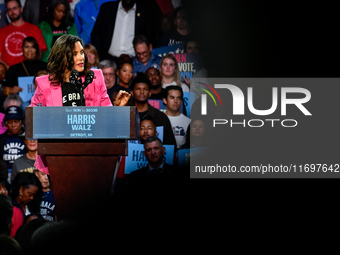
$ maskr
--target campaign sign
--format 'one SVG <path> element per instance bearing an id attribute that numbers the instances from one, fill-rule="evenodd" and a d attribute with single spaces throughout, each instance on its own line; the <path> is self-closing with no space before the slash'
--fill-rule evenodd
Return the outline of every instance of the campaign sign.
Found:
<path id="1" fill-rule="evenodd" d="M 155 55 L 162 57 L 167 54 L 182 53 L 183 53 L 184 45 L 184 43 L 179 43 L 181 44 L 177 44 L 169 46 L 161 47 L 152 49 L 152 53 Z"/>
<path id="2" fill-rule="evenodd" d="M 149 99 L 148 102 L 151 106 L 163 112 L 167 111 L 166 110 L 166 106 L 163 101 L 164 100 L 156 99 Z"/>
<path id="3" fill-rule="evenodd" d="M 27 101 L 31 100 L 31 99 L 35 92 L 33 82 L 34 76 L 29 76 L 25 77 L 18 77 L 18 86 L 24 90 L 21 92 L 19 92 L 20 97 L 22 98 L 23 102 L 27 102 Z"/>
<path id="4" fill-rule="evenodd" d="M 113 139 L 126 139 L 130 138 L 130 107 L 26 107 L 26 112 L 32 108 L 33 112 L 33 139 L 56 139 L 81 138 L 102 139 L 106 138 Z"/>
<path id="5" fill-rule="evenodd" d="M 183 92 L 183 103 L 186 110 L 187 117 L 191 118 L 190 117 L 190 110 L 192 105 L 195 100 L 195 93 L 193 92 Z"/>
<path id="6" fill-rule="evenodd" d="M 132 171 L 137 170 L 147 165 L 149 163 L 148 162 L 143 153 L 144 149 L 143 144 L 137 144 L 129 143 L 128 148 L 128 156 L 126 156 L 125 165 L 125 174 L 130 174 Z M 163 145 L 164 148 L 165 146 L 165 153 L 164 158 L 166 163 L 170 165 L 173 165 L 174 153 L 174 145 Z"/>
<path id="7" fill-rule="evenodd" d="M 199 54 L 195 53 L 175 53 L 174 55 L 178 63 L 178 67 L 181 79 L 182 83 L 183 82 L 183 78 L 188 78 L 191 80 L 193 77 L 194 73 L 198 70 L 203 68 L 202 61 Z"/>
<path id="8" fill-rule="evenodd" d="M 157 135 L 156 136 L 163 142 L 164 131 L 164 127 L 162 126 L 157 126 L 156 129 Z"/>
<path id="9" fill-rule="evenodd" d="M 8 25 L 7 19 L 6 15 L 1 15 L 2 14 L 6 14 L 6 6 L 4 2 L 5 1 L 1 1 L 2 3 L 0 4 L 0 28 L 4 27 L 4 26 Z"/>

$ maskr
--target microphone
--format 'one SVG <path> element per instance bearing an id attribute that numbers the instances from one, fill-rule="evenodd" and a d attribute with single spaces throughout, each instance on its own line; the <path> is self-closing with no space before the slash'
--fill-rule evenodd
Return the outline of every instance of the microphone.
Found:
<path id="1" fill-rule="evenodd" d="M 71 84 L 73 85 L 79 90 L 81 102 L 81 105 L 84 105 L 85 96 L 84 95 L 84 90 L 89 84 L 93 82 L 94 76 L 94 72 L 90 70 L 90 71 L 87 72 L 84 83 L 83 84 L 80 78 L 78 81 L 79 75 L 79 73 L 76 69 L 72 70 L 69 79 Z"/>
<path id="2" fill-rule="evenodd" d="M 93 82 L 94 77 L 94 73 L 91 69 L 90 71 L 88 71 L 85 77 L 85 80 L 82 87 L 83 87 L 84 90 L 89 84 Z"/>
<path id="3" fill-rule="evenodd" d="M 69 78 L 71 85 L 72 83 L 75 87 L 77 82 L 77 81 L 79 77 L 79 73 L 78 71 L 74 69 L 75 70 L 72 70 Z"/>
<path id="4" fill-rule="evenodd" d="M 90 70 L 86 74 L 84 83 L 81 83 L 80 81 L 80 86 L 81 100 L 81 104 L 84 105 L 85 96 L 84 94 L 84 90 L 89 84 L 93 82 L 94 76 L 94 72 Z"/>

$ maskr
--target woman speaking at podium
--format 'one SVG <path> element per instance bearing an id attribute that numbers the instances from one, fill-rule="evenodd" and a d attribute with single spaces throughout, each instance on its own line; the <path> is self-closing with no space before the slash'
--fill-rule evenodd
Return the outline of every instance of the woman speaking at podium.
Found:
<path id="1" fill-rule="evenodd" d="M 82 40 L 76 36 L 66 34 L 58 38 L 52 48 L 48 60 L 47 69 L 50 74 L 36 78 L 37 88 L 34 95 L 31 100 L 31 106 L 112 106 L 104 81 L 103 75 L 101 69 L 88 70 L 87 59 L 83 46 Z M 48 169 L 43 161 L 43 157 L 38 155 L 35 165 L 39 170 L 49 174 Z M 125 105 L 131 95 L 122 91 L 116 96 L 122 98 L 117 105 Z"/>
<path id="2" fill-rule="evenodd" d="M 31 106 L 112 106 L 104 81 L 103 72 L 99 69 L 88 70 L 87 58 L 83 46 L 83 42 L 79 37 L 67 34 L 58 38 L 52 48 L 48 60 L 47 69 L 50 74 L 36 78 L 37 88 L 34 95 L 31 100 Z M 118 96 L 129 97 L 129 94 L 122 93 Z M 120 105 L 123 105 L 123 99 Z"/>

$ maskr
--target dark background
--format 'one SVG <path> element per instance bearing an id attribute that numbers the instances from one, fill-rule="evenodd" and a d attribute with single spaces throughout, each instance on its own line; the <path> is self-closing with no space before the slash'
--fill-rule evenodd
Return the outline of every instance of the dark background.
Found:
<path id="1" fill-rule="evenodd" d="M 339 77 L 338 50 L 335 39 L 337 28 L 335 3 L 328 1 L 305 2 L 301 3 L 294 1 L 199 1 L 183 0 L 183 5 L 187 7 L 189 20 L 193 33 L 197 39 L 209 77 Z M 340 180 L 336 179 L 225 179 L 212 179 L 196 180 L 190 179 L 190 199 L 199 209 L 220 207 L 226 210 L 232 210 L 236 208 L 251 210 L 263 206 L 296 207 L 313 206 L 322 203 L 324 206 L 337 197 L 337 192 Z M 315 136 L 321 135 L 322 131 Z M 332 145 L 335 150 L 336 145 Z"/>

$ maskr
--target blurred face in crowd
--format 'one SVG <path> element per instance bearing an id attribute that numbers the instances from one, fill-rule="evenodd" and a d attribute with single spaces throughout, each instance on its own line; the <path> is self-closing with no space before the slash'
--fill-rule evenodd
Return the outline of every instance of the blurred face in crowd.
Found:
<path id="1" fill-rule="evenodd" d="M 7 119 L 6 124 L 8 128 L 8 134 L 13 135 L 19 134 L 21 130 L 22 126 L 22 122 L 21 120 L 11 119 L 13 120 L 8 120 Z"/>
<path id="2" fill-rule="evenodd" d="M 181 29 L 185 29 L 187 28 L 186 13 L 182 11 L 179 11 L 176 16 L 175 21 L 175 25 L 178 29 L 183 30 Z"/>
<path id="3" fill-rule="evenodd" d="M 20 5 L 15 1 L 10 1 L 6 4 L 6 8 L 8 16 L 11 21 L 12 22 L 16 21 L 20 19 L 22 15 L 23 9 L 23 8 L 18 6 Z"/>
<path id="4" fill-rule="evenodd" d="M 149 68 L 145 73 L 145 74 L 148 78 L 150 81 L 152 86 L 156 86 L 161 84 L 161 78 L 159 70 L 158 70 L 155 68 Z"/>
<path id="5" fill-rule="evenodd" d="M 141 141 L 145 141 L 148 137 L 152 136 L 156 136 L 157 132 L 156 130 L 156 126 L 154 124 L 151 120 L 143 120 L 140 124 L 140 139 Z"/>
<path id="6" fill-rule="evenodd" d="M 61 4 L 58 4 L 54 10 L 54 20 L 59 21 L 57 22 L 61 22 L 64 17 L 65 17 L 66 13 L 66 9 L 65 5 L 64 5 L 60 3 Z"/>
<path id="7" fill-rule="evenodd" d="M 22 186 L 20 187 L 20 191 L 19 195 L 17 199 L 20 204 L 24 204 L 24 205 L 29 203 L 30 201 L 34 199 L 34 195 L 38 192 L 38 187 L 34 185 L 28 185 L 27 189 Z"/>
<path id="8" fill-rule="evenodd" d="M 146 43 L 141 43 L 143 44 L 138 44 L 135 46 L 135 50 L 138 61 L 139 61 L 144 64 L 145 64 L 149 61 L 151 57 L 152 45 L 150 44 L 149 48 Z"/>
<path id="9" fill-rule="evenodd" d="M 163 15 L 161 19 L 161 28 L 164 34 L 172 30 L 172 27 L 173 21 L 168 15 L 164 14 Z"/>
<path id="10" fill-rule="evenodd" d="M 191 125 L 191 135 L 194 136 L 199 137 L 204 135 L 205 127 L 205 126 L 202 120 L 195 120 Z"/>
<path id="11" fill-rule="evenodd" d="M 50 183 L 48 177 L 48 175 L 47 174 L 40 171 L 36 171 L 35 174 L 38 178 L 42 185 L 42 188 L 45 189 L 46 189 L 50 187 Z"/>
<path id="12" fill-rule="evenodd" d="M 80 73 L 84 71 L 84 69 L 85 55 L 84 50 L 80 42 L 78 41 L 77 41 L 73 50 L 73 55 L 74 65 L 73 69 L 77 70 Z"/>
<path id="13" fill-rule="evenodd" d="M 85 49 L 85 52 L 88 59 L 89 64 L 92 66 L 94 65 L 95 61 L 95 54 L 94 54 L 89 50 L 91 49 Z"/>
<path id="14" fill-rule="evenodd" d="M 173 112 L 179 112 L 179 109 L 182 102 L 181 94 L 180 91 L 176 90 L 169 90 L 166 100 L 165 97 L 163 100 L 166 105 L 167 109 L 168 109 Z"/>
<path id="15" fill-rule="evenodd" d="M 0 64 L 0 82 L 4 80 L 6 73 L 6 67 L 2 64 Z"/>
<path id="16" fill-rule="evenodd" d="M 38 143 L 37 140 L 33 140 L 25 139 L 25 142 L 24 140 L 25 145 L 29 152 L 30 151 L 37 151 L 38 147 Z"/>
<path id="17" fill-rule="evenodd" d="M 147 103 L 148 100 L 151 95 L 151 90 L 150 92 L 149 87 L 147 84 L 143 83 L 136 83 L 133 90 L 132 89 L 131 94 L 135 101 L 141 103 Z"/>
<path id="18" fill-rule="evenodd" d="M 165 58 L 162 63 L 161 68 L 162 74 L 167 77 L 172 76 L 174 76 L 175 68 L 176 68 L 175 65 L 175 61 L 169 58 Z"/>
<path id="19" fill-rule="evenodd" d="M 195 42 L 194 41 L 191 41 L 187 42 L 187 43 L 185 51 L 187 53 L 195 53 L 199 52 L 197 50 L 197 46 Z"/>
<path id="20" fill-rule="evenodd" d="M 125 63 L 120 70 L 117 71 L 117 75 L 119 79 L 119 84 L 121 85 L 125 84 L 129 84 L 132 78 L 133 72 L 133 68 L 130 63 Z"/>
<path id="21" fill-rule="evenodd" d="M 149 163 L 152 167 L 160 165 L 163 161 L 163 157 L 165 153 L 165 148 L 161 146 L 159 142 L 157 141 L 153 141 L 155 142 L 146 143 L 145 145 L 145 149 L 143 152 L 144 155 L 147 159 Z"/>
<path id="22" fill-rule="evenodd" d="M 37 53 L 33 43 L 26 41 L 25 40 L 25 44 L 24 44 L 22 49 L 24 58 L 26 60 L 34 60 L 36 59 L 36 55 Z"/>
<path id="23" fill-rule="evenodd" d="M 116 77 L 115 72 L 113 67 L 106 67 L 108 68 L 103 68 L 102 70 L 106 87 L 108 89 L 109 89 L 114 86 L 116 81 Z"/>
<path id="24" fill-rule="evenodd" d="M 122 0 L 122 6 L 127 9 L 131 9 L 134 5 L 136 1 L 134 0 Z"/>

